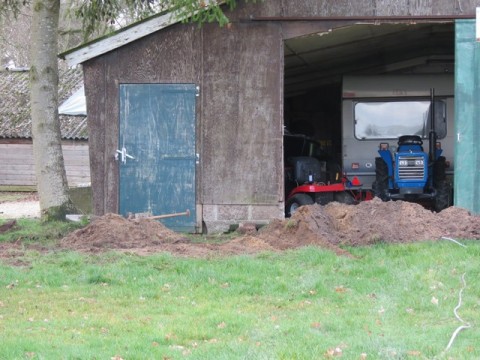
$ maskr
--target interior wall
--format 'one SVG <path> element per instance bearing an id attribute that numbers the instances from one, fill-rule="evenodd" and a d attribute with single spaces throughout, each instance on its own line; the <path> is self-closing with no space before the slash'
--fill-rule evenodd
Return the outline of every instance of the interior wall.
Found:
<path id="1" fill-rule="evenodd" d="M 303 94 L 285 99 L 284 113 L 285 123 L 285 129 L 292 134 L 302 134 L 318 140 L 323 146 L 326 152 L 339 162 L 341 149 L 341 88 L 340 84 L 333 84 L 328 86 L 324 86 L 317 89 L 313 89 Z"/>

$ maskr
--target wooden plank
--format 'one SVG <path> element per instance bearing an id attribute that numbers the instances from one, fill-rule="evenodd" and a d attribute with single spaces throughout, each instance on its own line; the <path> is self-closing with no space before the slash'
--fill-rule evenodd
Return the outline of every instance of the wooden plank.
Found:
<path id="1" fill-rule="evenodd" d="M 94 215 L 102 215 L 105 213 L 104 200 L 105 196 L 104 175 L 104 160 L 106 155 L 106 151 L 104 143 L 106 128 L 105 130 L 106 92 L 105 57 L 100 57 L 83 64 L 87 108 L 89 113 L 88 117 L 89 145 L 90 154 L 94 154 L 90 159 L 91 170 L 92 192 L 92 206 Z"/>
<path id="2" fill-rule="evenodd" d="M 18 176 L 17 174 L 13 173 L 6 173 L 2 175 L 2 178 L 10 180 L 13 179 L 20 178 L 24 178 L 30 180 L 36 179 L 35 178 L 35 174 L 31 172 L 26 172 L 21 175 L 23 176 Z"/>
<path id="3" fill-rule="evenodd" d="M 36 186 L 36 180 L 32 146 L 31 142 L 12 142 L 0 144 L 0 161 L 3 165 L 0 169 L 0 184 L 5 186 L 10 185 L 17 185 Z M 64 141 L 62 145 L 64 156 L 65 168 L 69 185 L 84 184 L 90 182 L 90 172 L 88 148 L 88 144 L 75 142 Z"/>
<path id="4" fill-rule="evenodd" d="M 286 17 L 305 16 L 303 17 L 314 16 L 336 16 L 369 15 L 375 15 L 375 0 L 358 0 L 354 1 L 346 0 L 338 0 L 334 1 L 326 0 L 310 0 L 296 1 L 282 0 L 282 5 L 283 11 L 282 16 Z"/>
<path id="5" fill-rule="evenodd" d="M 29 165 L 33 167 L 34 166 L 34 162 L 32 157 L 25 157 L 20 154 L 15 154 L 17 155 L 13 155 L 6 157 L 0 157 L 0 162 L 4 164 L 16 164 L 20 163 L 21 164 L 25 164 Z"/>
<path id="6" fill-rule="evenodd" d="M 4 182 L 0 179 L 0 186 L 6 187 L 11 186 L 19 186 L 36 187 L 36 182 L 37 181 L 19 180 Z"/>

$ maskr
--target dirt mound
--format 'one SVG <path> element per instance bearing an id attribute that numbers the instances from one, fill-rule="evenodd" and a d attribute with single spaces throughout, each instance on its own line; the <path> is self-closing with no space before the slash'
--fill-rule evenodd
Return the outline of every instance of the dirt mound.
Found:
<path id="1" fill-rule="evenodd" d="M 83 229 L 77 230 L 61 241 L 61 247 L 88 252 L 97 252 L 110 250 L 125 251 L 144 254 L 166 251 L 178 256 L 201 257 L 221 255 L 249 254 L 264 251 L 279 251 L 311 245 L 329 249 L 340 255 L 350 255 L 340 247 L 344 245 L 355 246 L 368 245 L 380 242 L 399 243 L 427 240 L 433 240 L 445 237 L 460 239 L 480 239 L 480 217 L 471 215 L 463 209 L 452 207 L 437 214 L 428 210 L 417 204 L 400 201 L 394 202 L 385 202 L 375 199 L 355 205 L 348 205 L 337 203 L 331 203 L 325 206 L 313 205 L 300 208 L 291 219 L 273 221 L 256 234 L 241 236 L 220 244 L 201 243 L 193 242 L 189 239 L 168 229 L 157 221 L 144 219 L 136 220 L 129 220 L 114 214 L 108 214 L 99 218 Z"/>
<path id="2" fill-rule="evenodd" d="M 172 244 L 189 241 L 185 237 L 170 230 L 157 221 L 146 219 L 130 220 L 115 214 L 107 214 L 96 219 L 90 224 L 84 228 L 75 231 L 70 234 L 61 241 L 60 245 L 66 248 L 78 250 L 95 251 L 103 251 L 113 249 L 136 249 L 165 244 Z"/>
<path id="3" fill-rule="evenodd" d="M 434 213 L 418 204 L 400 201 L 381 202 L 378 198 L 355 205 L 349 205 L 337 203 L 331 203 L 325 206 L 315 205 L 300 208 L 291 219 L 280 222 L 272 222 L 259 236 L 266 239 L 269 244 L 275 243 L 283 248 L 289 248 L 294 247 L 298 244 L 312 244 L 321 246 L 325 243 L 336 246 L 345 245 L 353 246 L 374 244 L 379 242 L 398 243 L 427 240 L 434 240 L 444 237 L 464 239 L 480 239 L 480 217 L 470 215 L 468 211 L 455 207 L 451 207 L 439 213 Z"/>

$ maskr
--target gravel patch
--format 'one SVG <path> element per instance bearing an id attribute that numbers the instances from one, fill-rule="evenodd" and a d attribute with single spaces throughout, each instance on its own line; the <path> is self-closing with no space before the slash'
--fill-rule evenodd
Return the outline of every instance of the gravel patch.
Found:
<path id="1" fill-rule="evenodd" d="M 29 218 L 40 218 L 40 206 L 38 201 L 20 201 L 18 202 L 8 202 L 0 203 L 0 219 L 6 219 Z"/>

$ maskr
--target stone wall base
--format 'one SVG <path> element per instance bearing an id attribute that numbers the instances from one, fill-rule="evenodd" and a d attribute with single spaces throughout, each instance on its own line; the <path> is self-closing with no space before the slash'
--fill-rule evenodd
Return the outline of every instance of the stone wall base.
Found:
<path id="1" fill-rule="evenodd" d="M 202 211 L 204 226 L 208 233 L 227 232 L 232 226 L 244 223 L 265 224 L 269 223 L 273 219 L 284 219 L 284 206 L 282 202 L 277 205 L 203 205 L 203 211 Z"/>

